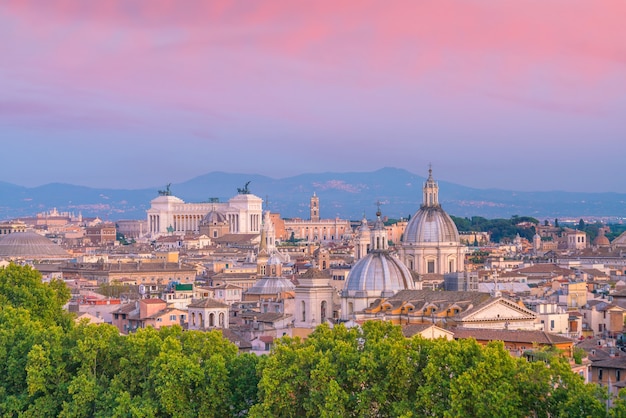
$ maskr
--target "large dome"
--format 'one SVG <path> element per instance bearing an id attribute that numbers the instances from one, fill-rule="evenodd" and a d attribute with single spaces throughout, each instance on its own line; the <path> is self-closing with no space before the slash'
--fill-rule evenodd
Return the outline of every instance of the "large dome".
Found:
<path id="1" fill-rule="evenodd" d="M 70 255 L 62 248 L 48 239 L 34 232 L 18 232 L 6 235 L 0 239 L 0 257 L 11 258 L 34 259 L 70 258 Z"/>
<path id="2" fill-rule="evenodd" d="M 414 289 L 414 281 L 411 273 L 405 265 L 398 259 L 392 256 L 386 251 L 380 251 L 374 250 L 355 264 L 348 275 L 344 288 L 344 293 L 362 292 L 366 292 L 370 295 L 374 294 L 385 296 L 389 296 L 401 290 L 410 289 Z"/>
<path id="3" fill-rule="evenodd" d="M 439 206 L 423 206 L 410 220 L 405 230 L 402 242 L 409 244 L 434 243 L 450 242 L 457 243 L 460 241 L 458 231 L 455 224 L 447 213 Z"/>

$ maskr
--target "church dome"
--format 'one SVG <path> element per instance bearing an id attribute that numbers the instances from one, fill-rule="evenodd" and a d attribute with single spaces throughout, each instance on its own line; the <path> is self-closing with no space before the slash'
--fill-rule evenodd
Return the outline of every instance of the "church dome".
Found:
<path id="1" fill-rule="evenodd" d="M 281 277 L 265 277 L 260 279 L 251 287 L 245 293 L 249 295 L 257 295 L 261 296 L 266 295 L 278 295 L 287 292 L 291 292 L 295 291 L 295 286 L 289 279 Z"/>
<path id="2" fill-rule="evenodd" d="M 35 259 L 65 258 L 68 259 L 72 257 L 61 247 L 50 240 L 34 232 L 26 231 L 28 232 L 18 232 L 6 235 L 0 239 L 0 257 L 12 258 Z"/>
<path id="3" fill-rule="evenodd" d="M 594 239 L 593 244 L 594 246 L 599 247 L 608 247 L 610 246 L 610 242 L 608 238 L 606 237 L 604 229 L 600 229 L 599 232 L 598 236 Z"/>
<path id="4" fill-rule="evenodd" d="M 451 242 L 458 243 L 460 240 L 456 226 L 450 217 L 439 205 L 435 207 L 421 207 L 418 211 L 410 220 L 405 230 L 402 242 L 410 244 L 419 243 L 426 243 Z"/>
<path id="5" fill-rule="evenodd" d="M 429 176 L 424 185 L 423 192 L 423 203 L 420 208 L 411 219 L 408 223 L 403 236 L 402 242 L 408 244 L 438 243 L 447 242 L 459 244 L 460 240 L 457 227 L 447 213 L 441 208 L 438 198 L 438 186 L 432 175 L 432 169 L 429 169 Z"/>
<path id="6" fill-rule="evenodd" d="M 401 290 L 410 289 L 414 289 L 414 281 L 411 273 L 405 265 L 398 259 L 392 256 L 386 251 L 372 251 L 353 266 L 347 278 L 344 288 L 344 292 L 364 292 L 388 295 L 394 294 Z"/>
<path id="7" fill-rule="evenodd" d="M 207 215 L 205 215 L 201 222 L 201 224 L 206 225 L 215 225 L 224 224 L 228 221 L 227 220 L 226 216 L 222 213 L 215 210 L 211 210 Z"/>

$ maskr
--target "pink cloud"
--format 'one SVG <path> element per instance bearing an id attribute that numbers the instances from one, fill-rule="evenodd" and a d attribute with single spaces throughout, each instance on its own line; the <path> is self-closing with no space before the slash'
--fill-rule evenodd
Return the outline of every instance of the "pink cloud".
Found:
<path id="1" fill-rule="evenodd" d="M 522 96 L 522 100 L 545 100 L 527 96 L 527 91 L 550 83 L 552 91 L 541 93 L 562 100 L 587 100 L 582 91 L 593 95 L 599 87 L 608 98 L 623 95 L 626 58 L 626 27 L 621 19 L 626 13 L 626 3 L 619 0 L 596 3 L 574 0 L 546 2 L 537 1 L 473 2 L 444 0 L 433 2 L 401 1 L 383 4 L 377 1 L 317 1 L 306 4 L 291 1 L 249 2 L 150 0 L 129 0 L 90 2 L 74 0 L 42 1 L 11 1 L 0 5 L 0 18 L 13 22 L 3 33 L 16 41 L 0 46 L 0 52 L 6 59 L 0 68 L 37 86 L 54 84 L 94 92 L 110 100 L 164 108 L 181 102 L 201 113 L 222 114 L 236 113 L 315 122 L 306 104 L 307 98 L 321 89 L 335 88 L 334 94 L 352 95 L 389 86 L 425 86 L 432 95 L 449 96 L 471 91 L 487 92 L 503 90 L 506 96 Z M 571 96 L 572 85 L 580 92 Z"/>

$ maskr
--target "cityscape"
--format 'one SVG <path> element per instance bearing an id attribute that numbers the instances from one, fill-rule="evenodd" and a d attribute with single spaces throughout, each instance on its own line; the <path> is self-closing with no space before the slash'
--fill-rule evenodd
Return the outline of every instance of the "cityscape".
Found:
<path id="1" fill-rule="evenodd" d="M 599 5 L 579 0 L 549 2 L 413 2 L 256 2 L 144 0 L 95 2 L 55 0 L 1 3 L 0 121 L 3 159 L 0 168 L 0 416 L 13 417 L 625 417 L 626 411 L 626 191 L 624 179 L 626 92 L 626 4 L 614 0 Z"/>
<path id="2" fill-rule="evenodd" d="M 150 328 L 158 330 L 170 327 L 203 332 L 217 331 L 242 354 L 271 355 L 281 338 L 309 339 L 318 327 L 357 329 L 372 321 L 398 326 L 405 337 L 452 341 L 471 338 L 481 345 L 500 340 L 509 356 L 531 361 L 551 350 L 563 357 L 582 382 L 608 388 L 607 403 L 619 400 L 621 370 L 626 369 L 626 355 L 621 355 L 626 317 L 626 225 L 578 222 L 570 224 L 522 216 L 490 221 L 482 217 L 460 218 L 450 216 L 439 202 L 439 186 L 430 167 L 422 189 L 422 202 L 407 219 L 388 219 L 379 201 L 375 212 L 358 221 L 323 217 L 324 203 L 314 192 L 310 197 L 308 218 L 285 218 L 264 208 L 263 199 L 253 194 L 248 182 L 228 201 L 186 202 L 175 196 L 169 185 L 158 191 L 149 204 L 145 219 L 110 222 L 54 210 L 31 217 L 0 223 L 0 265 L 5 270 L 17 265 L 33 267 L 44 283 L 63 282 L 70 292 L 65 309 L 81 324 L 109 324 L 122 337 Z"/>

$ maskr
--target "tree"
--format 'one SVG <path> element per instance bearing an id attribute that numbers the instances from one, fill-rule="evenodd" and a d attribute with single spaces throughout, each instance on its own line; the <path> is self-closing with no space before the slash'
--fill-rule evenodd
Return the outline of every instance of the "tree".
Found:
<path id="1" fill-rule="evenodd" d="M 63 309 L 63 305 L 69 301 L 70 291 L 61 280 L 52 280 L 48 283 L 42 283 L 41 274 L 29 266 L 19 266 L 12 263 L 5 267 L 0 269 L 0 305 L 22 308 L 28 311 L 32 319 L 42 321 L 47 324 L 59 324 L 67 328 L 71 322 L 70 316 Z"/>
<path id="2" fill-rule="evenodd" d="M 583 231 L 585 230 L 585 223 L 583 219 L 581 218 L 578 223 L 578 230 Z"/>

